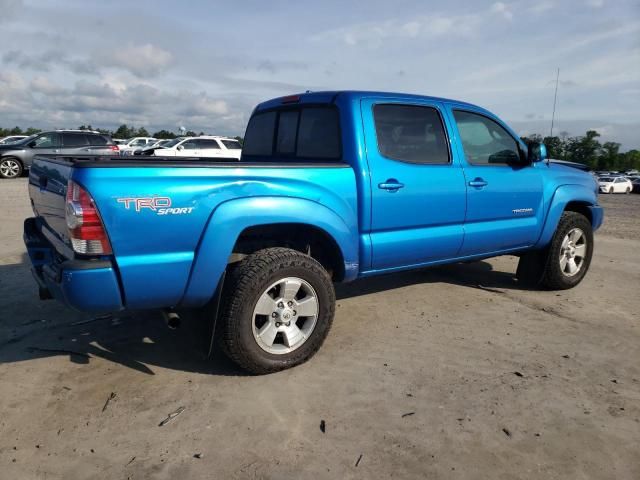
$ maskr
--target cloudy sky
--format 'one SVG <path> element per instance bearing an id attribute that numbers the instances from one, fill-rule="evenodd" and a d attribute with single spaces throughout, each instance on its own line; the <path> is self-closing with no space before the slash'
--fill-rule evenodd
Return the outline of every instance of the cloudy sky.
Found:
<path id="1" fill-rule="evenodd" d="M 354 89 L 398 91 L 456 98 L 483 105 L 504 119 L 522 134 L 549 133 L 556 71 L 560 66 L 560 82 L 555 131 L 578 135 L 593 127 L 607 140 L 619 141 L 624 149 L 640 148 L 640 3 L 636 0 L 509 0 L 499 1 L 461 0 L 275 1 L 184 1 L 0 0 L 0 126 L 76 127 L 84 123 L 111 129 L 124 122 L 154 130 L 165 128 L 175 131 L 181 124 L 193 130 L 219 134 L 242 135 L 252 107 L 261 100 L 305 90 Z"/>

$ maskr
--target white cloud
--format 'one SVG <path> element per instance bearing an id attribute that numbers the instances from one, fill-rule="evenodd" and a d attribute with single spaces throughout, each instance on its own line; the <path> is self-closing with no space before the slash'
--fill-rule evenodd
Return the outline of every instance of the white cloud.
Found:
<path id="1" fill-rule="evenodd" d="M 544 13 L 557 7 L 555 1 L 536 1 L 529 9 L 530 12 L 537 14 Z"/>
<path id="2" fill-rule="evenodd" d="M 587 5 L 593 8 L 602 8 L 604 5 L 604 0 L 587 0 Z"/>
<path id="3" fill-rule="evenodd" d="M 508 20 L 512 20 L 514 16 L 509 5 L 508 5 L 503 2 L 494 2 L 491 7 L 491 12 L 498 14 L 502 16 Z"/>
<path id="4" fill-rule="evenodd" d="M 172 53 L 150 44 L 143 45 L 130 45 L 124 48 L 120 49 L 107 56 L 107 64 L 111 66 L 124 68 L 135 75 L 142 78 L 156 76 L 167 69 L 173 58 Z"/>

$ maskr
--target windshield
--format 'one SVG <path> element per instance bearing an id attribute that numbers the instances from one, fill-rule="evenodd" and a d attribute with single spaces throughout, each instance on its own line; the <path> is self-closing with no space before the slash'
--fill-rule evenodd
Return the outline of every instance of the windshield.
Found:
<path id="1" fill-rule="evenodd" d="M 32 140 L 38 135 L 36 134 L 35 134 L 25 138 L 14 141 L 11 142 L 10 145 L 14 146 L 26 144 L 30 142 Z"/>
<path id="2" fill-rule="evenodd" d="M 599 179 L 600 182 L 613 182 L 613 179 L 609 177 L 604 177 Z"/>

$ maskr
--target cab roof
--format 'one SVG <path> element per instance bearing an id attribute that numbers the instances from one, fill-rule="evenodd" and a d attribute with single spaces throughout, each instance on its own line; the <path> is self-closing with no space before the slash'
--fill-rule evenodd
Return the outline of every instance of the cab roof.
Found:
<path id="1" fill-rule="evenodd" d="M 399 100 L 424 100 L 434 102 L 453 104 L 470 108 L 477 110 L 485 111 L 484 109 L 475 105 L 465 102 L 446 98 L 394 92 L 347 90 L 339 90 L 335 91 L 323 91 L 313 92 L 309 91 L 275 98 L 261 103 L 257 105 L 256 111 L 282 106 L 288 104 L 300 104 L 311 103 L 316 104 L 329 103 L 333 103 L 339 98 L 349 100 L 359 100 L 372 97 Z"/>

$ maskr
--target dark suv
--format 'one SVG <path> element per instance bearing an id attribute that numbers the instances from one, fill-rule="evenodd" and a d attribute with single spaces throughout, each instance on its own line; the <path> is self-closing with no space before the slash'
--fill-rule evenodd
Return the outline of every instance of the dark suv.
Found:
<path id="1" fill-rule="evenodd" d="M 19 177 L 23 171 L 30 168 L 34 156 L 47 154 L 54 155 L 81 155 L 85 154 L 102 155 L 119 155 L 119 150 L 110 136 L 91 131 L 73 130 L 58 130 L 39 133 L 12 144 L 0 145 L 0 178 L 12 178 Z"/>

